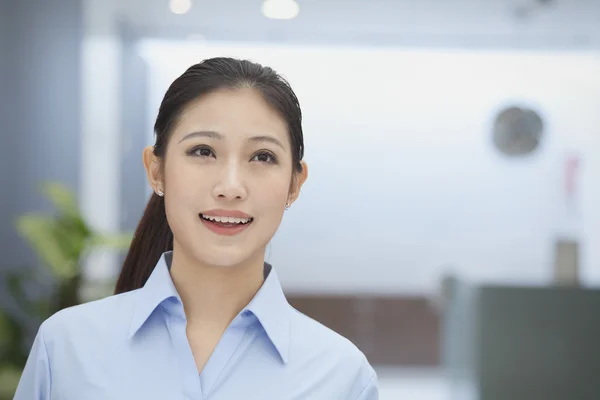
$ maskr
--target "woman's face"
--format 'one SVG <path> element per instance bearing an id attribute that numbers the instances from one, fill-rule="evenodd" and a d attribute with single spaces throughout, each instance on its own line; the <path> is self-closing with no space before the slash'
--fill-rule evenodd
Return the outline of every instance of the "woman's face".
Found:
<path id="1" fill-rule="evenodd" d="M 220 90 L 204 96 L 185 109 L 173 131 L 163 160 L 156 159 L 151 153 L 153 148 L 146 149 L 145 160 L 153 188 L 164 192 L 167 219 L 174 236 L 174 250 L 183 252 L 185 257 L 204 264 L 216 266 L 235 266 L 263 256 L 265 248 L 279 227 L 287 202 L 293 202 L 306 178 L 306 166 L 293 180 L 292 150 L 286 122 L 255 90 L 249 88 L 236 90 Z"/>

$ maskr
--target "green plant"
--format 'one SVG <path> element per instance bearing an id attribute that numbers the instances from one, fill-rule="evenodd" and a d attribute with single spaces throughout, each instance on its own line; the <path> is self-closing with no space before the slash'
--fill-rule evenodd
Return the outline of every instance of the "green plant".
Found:
<path id="1" fill-rule="evenodd" d="M 30 213 L 17 218 L 16 227 L 20 236 L 27 241 L 48 273 L 52 281 L 52 288 L 46 293 L 36 290 L 37 295 L 33 295 L 27 290 L 28 286 L 40 284 L 40 271 L 33 268 L 8 269 L 5 275 L 6 290 L 14 301 L 15 309 L 4 307 L 0 310 L 0 400 L 12 399 L 29 351 L 32 327 L 38 327 L 40 322 L 62 309 L 79 304 L 82 279 L 81 270 L 81 263 L 89 253 L 100 248 L 107 248 L 117 250 L 126 250 L 129 246 L 132 238 L 131 234 L 106 235 L 96 231 L 86 222 L 79 209 L 75 197 L 68 187 L 58 183 L 47 182 L 41 188 L 43 194 L 54 206 L 56 213 L 51 215 L 36 213 Z"/>

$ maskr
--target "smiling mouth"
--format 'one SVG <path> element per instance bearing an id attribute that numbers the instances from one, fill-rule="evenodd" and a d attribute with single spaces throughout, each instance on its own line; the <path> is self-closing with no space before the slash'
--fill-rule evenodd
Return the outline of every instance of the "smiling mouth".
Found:
<path id="1" fill-rule="evenodd" d="M 214 216 L 199 214 L 200 218 L 207 222 L 212 223 L 219 226 L 228 227 L 234 227 L 246 225 L 250 224 L 253 220 L 253 217 L 247 218 L 241 218 L 222 216 Z"/>

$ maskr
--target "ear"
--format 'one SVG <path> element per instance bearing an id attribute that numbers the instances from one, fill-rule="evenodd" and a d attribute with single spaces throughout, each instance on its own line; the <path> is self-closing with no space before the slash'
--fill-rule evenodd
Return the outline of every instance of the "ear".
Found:
<path id="1" fill-rule="evenodd" d="M 301 163 L 302 169 L 300 172 L 296 172 L 293 179 L 291 184 L 290 191 L 288 199 L 290 205 L 299 197 L 301 189 L 308 177 L 308 166 L 303 160 Z"/>
<path id="2" fill-rule="evenodd" d="M 143 154 L 143 161 L 149 183 L 153 189 L 156 193 L 160 192 L 164 192 L 164 185 L 162 180 L 161 165 L 161 159 L 155 156 L 153 152 L 154 150 L 153 146 L 149 146 L 144 149 Z"/>

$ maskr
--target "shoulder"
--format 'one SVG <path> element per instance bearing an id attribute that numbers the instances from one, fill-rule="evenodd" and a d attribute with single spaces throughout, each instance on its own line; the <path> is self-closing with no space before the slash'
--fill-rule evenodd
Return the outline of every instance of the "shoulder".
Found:
<path id="1" fill-rule="evenodd" d="M 290 306 L 292 318 L 291 347 L 291 360 L 300 360 L 309 368 L 324 369 L 327 375 L 345 381 L 350 388 L 348 398 L 356 398 L 368 387 L 376 384 L 376 374 L 363 352 L 353 343 L 348 339 L 319 322 Z"/>
<path id="2" fill-rule="evenodd" d="M 112 336 L 120 331 L 126 332 L 130 324 L 135 297 L 138 290 L 120 294 L 114 295 L 98 300 L 92 301 L 60 310 L 42 323 L 40 330 L 49 349 L 57 346 L 61 347 L 70 344 L 75 345 L 81 342 L 88 342 Z"/>

